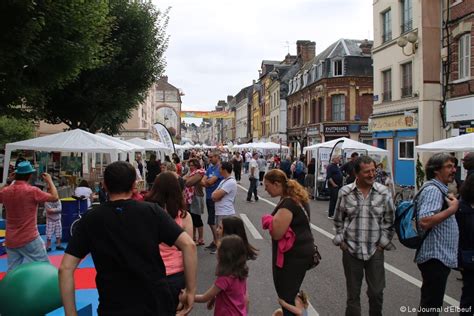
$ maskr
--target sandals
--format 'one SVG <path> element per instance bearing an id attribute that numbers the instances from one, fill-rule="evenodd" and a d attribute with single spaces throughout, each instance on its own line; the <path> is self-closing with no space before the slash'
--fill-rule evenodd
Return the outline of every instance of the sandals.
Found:
<path id="1" fill-rule="evenodd" d="M 197 246 L 201 246 L 205 244 L 204 240 L 200 239 L 202 240 L 199 240 L 195 242 Z"/>

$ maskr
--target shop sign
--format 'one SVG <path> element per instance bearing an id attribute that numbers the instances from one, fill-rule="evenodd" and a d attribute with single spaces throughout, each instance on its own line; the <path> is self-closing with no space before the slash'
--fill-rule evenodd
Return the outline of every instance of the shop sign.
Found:
<path id="1" fill-rule="evenodd" d="M 400 115 L 384 117 L 373 118 L 369 121 L 371 126 L 370 131 L 374 132 L 375 131 L 386 131 L 404 129 L 410 129 L 418 127 L 418 122 L 417 113 L 407 113 L 407 115 Z"/>
<path id="2" fill-rule="evenodd" d="M 466 98 L 448 101 L 446 107 L 446 122 L 456 122 L 463 121 L 474 120 L 474 97 Z"/>
<path id="3" fill-rule="evenodd" d="M 314 127 L 309 127 L 307 130 L 307 135 L 316 135 L 320 134 L 319 127 L 320 126 L 312 126 Z"/>
<path id="4" fill-rule="evenodd" d="M 460 126 L 459 127 L 459 135 L 467 134 L 470 133 L 474 133 L 474 121 L 470 122 L 461 122 Z"/>
<path id="5" fill-rule="evenodd" d="M 324 133 L 327 134 L 348 134 L 348 126 L 346 125 L 336 125 L 338 126 L 331 125 L 328 125 L 324 126 Z"/>
<path id="6" fill-rule="evenodd" d="M 360 133 L 362 134 L 366 134 L 370 133 L 368 126 L 369 125 L 361 125 L 360 128 Z"/>

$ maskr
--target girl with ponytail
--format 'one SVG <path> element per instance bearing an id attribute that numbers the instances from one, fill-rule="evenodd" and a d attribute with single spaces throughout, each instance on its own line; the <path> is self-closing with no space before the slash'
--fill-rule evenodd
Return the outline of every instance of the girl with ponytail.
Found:
<path id="1" fill-rule="evenodd" d="M 307 270 L 313 264 L 314 242 L 309 223 L 310 212 L 309 205 L 309 196 L 305 189 L 296 181 L 288 178 L 284 172 L 278 169 L 274 169 L 265 174 L 264 180 L 265 190 L 273 197 L 281 197 L 280 201 L 272 213 L 273 218 L 271 224 L 272 228 L 270 232 L 272 239 L 272 253 L 273 279 L 275 288 L 280 299 L 292 305 L 295 305 L 295 299 L 299 291 Z M 293 245 L 290 249 L 283 253 L 283 267 L 277 265 L 278 241 L 284 237 L 288 230 L 294 231 L 295 239 Z M 283 307 L 283 315 L 295 315 Z"/>

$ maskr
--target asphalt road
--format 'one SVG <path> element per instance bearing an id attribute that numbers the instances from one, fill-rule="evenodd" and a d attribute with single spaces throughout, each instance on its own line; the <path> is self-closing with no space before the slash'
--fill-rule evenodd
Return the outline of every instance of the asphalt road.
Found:
<path id="1" fill-rule="evenodd" d="M 333 245 L 331 239 L 334 233 L 332 220 L 328 219 L 326 211 L 328 206 L 328 202 L 322 201 L 311 201 L 311 219 L 313 235 L 322 257 L 321 265 L 307 272 L 302 288 L 308 293 L 312 307 L 308 315 L 344 315 L 346 296 L 345 280 L 342 263 L 342 254 L 338 247 Z M 259 186 L 258 191 L 261 198 L 258 202 L 246 203 L 246 190 L 249 185 L 247 176 L 243 175 L 235 202 L 236 211 L 246 225 L 247 233 L 250 243 L 260 250 L 258 258 L 254 261 L 249 262 L 249 277 L 247 281 L 250 302 L 249 315 L 271 315 L 278 306 L 276 293 L 273 285 L 271 269 L 271 240 L 269 234 L 261 228 L 261 218 L 263 214 L 271 213 L 278 200 L 270 197 L 264 190 L 263 186 Z M 385 252 L 386 287 L 384 293 L 384 315 L 393 315 L 416 314 L 401 311 L 417 308 L 419 302 L 421 281 L 421 275 L 416 265 L 413 261 L 414 251 L 402 246 L 395 237 L 396 250 Z M 215 279 L 216 258 L 202 247 L 198 247 L 198 292 L 202 293 L 210 287 Z M 460 278 L 460 273 L 452 270 L 448 281 L 445 299 L 445 307 L 452 305 L 459 305 L 462 283 L 455 278 Z M 368 300 L 364 281 L 361 294 L 362 315 L 368 315 Z M 192 315 L 211 315 L 214 313 L 206 309 L 206 305 L 196 303 Z M 205 234 L 206 244 L 210 242 L 210 229 L 206 227 Z M 451 315 L 459 313 L 444 312 L 440 315 Z M 207 220 L 207 212 L 202 218 Z"/>

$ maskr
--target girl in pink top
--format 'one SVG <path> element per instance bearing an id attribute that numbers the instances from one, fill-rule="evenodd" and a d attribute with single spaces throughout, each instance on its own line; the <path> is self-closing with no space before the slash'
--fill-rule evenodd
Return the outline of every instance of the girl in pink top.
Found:
<path id="1" fill-rule="evenodd" d="M 216 270 L 217 279 L 213 285 L 203 294 L 195 296 L 195 302 L 203 303 L 207 302 L 208 309 L 212 309 L 215 304 L 214 315 L 239 316 L 247 316 L 247 306 L 248 298 L 247 294 L 246 281 L 248 274 L 248 268 L 246 263 L 248 254 L 247 249 L 242 239 L 236 235 L 229 235 L 223 237 L 218 248 L 217 256 L 218 262 Z"/>
<path id="2" fill-rule="evenodd" d="M 162 208 L 166 210 L 179 226 L 191 236 L 193 227 L 191 217 L 185 210 L 184 199 L 177 176 L 174 172 L 165 171 L 160 173 L 155 179 L 153 186 L 145 199 L 146 201 L 158 203 Z M 179 300 L 179 294 L 181 290 L 185 288 L 185 283 L 183 259 L 182 253 L 178 248 L 161 243 L 158 247 L 165 266 L 167 278 L 172 294 L 175 299 L 175 309 L 177 308 Z"/>

